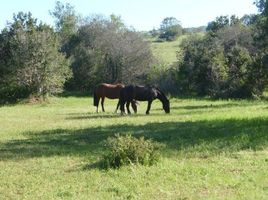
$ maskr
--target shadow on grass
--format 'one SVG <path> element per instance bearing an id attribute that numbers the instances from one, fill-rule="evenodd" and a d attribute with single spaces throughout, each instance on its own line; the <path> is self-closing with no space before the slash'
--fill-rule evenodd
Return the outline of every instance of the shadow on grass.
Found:
<path id="1" fill-rule="evenodd" d="M 98 161 L 90 163 L 90 162 L 87 164 L 83 166 L 81 170 L 85 171 L 90 170 L 98 169 L 101 170 L 106 170 L 109 168 L 105 167 L 104 161 L 102 160 L 98 160 Z"/>
<path id="2" fill-rule="evenodd" d="M 203 109 L 222 109 L 226 108 L 241 107 L 250 107 L 255 105 L 246 104 L 248 105 L 242 104 L 238 102 L 239 103 L 233 103 L 217 104 L 209 103 L 201 105 L 191 106 L 177 106 L 170 108 L 173 109 L 184 109 L 188 110 Z"/>
<path id="3" fill-rule="evenodd" d="M 0 143 L 0 160 L 11 160 L 24 159 L 38 157 L 63 156 L 67 155 L 84 156 L 90 157 L 94 159 L 100 157 L 105 150 L 103 145 L 105 140 L 116 133 L 125 134 L 130 133 L 137 137 L 143 136 L 162 143 L 166 145 L 167 157 L 171 151 L 180 152 L 186 155 L 193 156 L 201 156 L 205 154 L 214 155 L 224 152 L 235 152 L 246 149 L 259 150 L 268 146 L 268 118 L 255 118 L 253 119 L 235 119 L 207 121 L 185 122 L 174 122 L 150 123 L 143 125 L 131 125 L 123 124 L 103 127 L 103 126 L 84 129 L 73 130 L 63 129 L 50 130 L 39 132 L 27 132 L 23 135 L 28 139 L 18 140 L 12 140 Z"/>
<path id="4" fill-rule="evenodd" d="M 91 119 L 107 119 L 118 118 L 122 117 L 121 115 L 117 113 L 111 114 L 92 114 L 90 113 L 86 114 L 76 113 L 71 116 L 66 118 L 66 120 L 76 120 Z"/>
<path id="5" fill-rule="evenodd" d="M 150 115 L 146 115 L 145 113 L 140 113 L 134 114 L 136 113 L 131 112 L 131 115 L 126 114 L 122 115 L 119 113 L 102 113 L 96 114 L 86 113 L 73 113 L 68 117 L 64 118 L 67 120 L 76 120 L 93 119 L 112 119 L 116 118 L 129 117 L 134 118 L 142 116 L 142 117 L 161 116 L 164 114 L 160 113 L 150 113 Z"/>
<path id="6" fill-rule="evenodd" d="M 243 108 L 255 106 L 255 104 L 248 104 L 250 103 L 244 104 L 240 102 L 233 102 L 220 104 L 216 104 L 212 102 L 208 102 L 201 105 L 178 105 L 181 103 L 176 103 L 174 107 L 172 104 L 172 102 L 170 108 L 171 112 L 175 110 L 187 110 L 191 112 L 193 111 L 200 112 L 200 111 L 204 112 L 208 112 L 215 109 L 220 109 L 231 108 L 235 107 L 240 108 L 242 107 Z M 159 107 L 152 109 L 155 110 L 159 110 L 164 112 L 164 111 L 161 107 L 157 106 Z"/>
<path id="7" fill-rule="evenodd" d="M 59 97 L 87 97 L 92 96 L 93 93 L 91 92 L 87 92 L 71 91 L 65 91 L 57 95 Z"/>

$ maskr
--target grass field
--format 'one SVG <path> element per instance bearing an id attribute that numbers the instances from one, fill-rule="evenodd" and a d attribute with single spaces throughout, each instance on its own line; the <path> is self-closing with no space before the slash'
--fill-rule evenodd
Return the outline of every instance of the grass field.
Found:
<path id="1" fill-rule="evenodd" d="M 185 41 L 185 39 L 191 35 L 182 35 L 175 40 L 173 41 L 165 41 L 161 42 L 157 41 L 160 39 L 151 37 L 147 38 L 151 45 L 151 49 L 153 54 L 160 62 L 160 63 L 164 64 L 168 66 L 172 66 L 175 62 L 178 62 L 178 58 L 177 55 L 180 51 L 180 45 L 184 39 Z M 205 34 L 202 33 L 197 34 L 201 37 Z"/>
<path id="2" fill-rule="evenodd" d="M 181 44 L 182 40 L 186 38 L 188 36 L 182 36 L 177 39 L 178 40 L 173 41 L 159 42 L 157 42 L 157 38 L 150 38 L 151 46 L 151 47 L 153 54 L 160 62 L 169 66 L 178 61 L 177 56 L 177 52 L 180 50 L 179 45 Z"/>
<path id="3" fill-rule="evenodd" d="M 151 115 L 145 115 L 146 103 L 141 103 L 138 109 L 138 114 L 129 116 L 123 116 L 113 113 L 117 102 L 110 100 L 105 102 L 107 112 L 96 114 L 95 109 L 92 105 L 92 98 L 86 97 L 63 97 L 50 99 L 50 103 L 45 103 L 33 105 L 22 104 L 0 107 L 0 199 L 145 199 L 253 199 L 268 199 L 268 101 L 214 101 L 206 99 L 183 99 L 175 98 L 171 99 L 171 114 L 164 114 L 159 101 L 153 101 Z M 161 158 L 158 164 L 150 167 L 146 166 L 127 166 L 120 169 L 105 170 L 100 168 L 98 164 L 104 152 L 103 142 L 106 138 L 116 133 L 125 134 L 130 133 L 137 137 L 143 136 L 165 144 L 166 148 L 161 153 Z"/>

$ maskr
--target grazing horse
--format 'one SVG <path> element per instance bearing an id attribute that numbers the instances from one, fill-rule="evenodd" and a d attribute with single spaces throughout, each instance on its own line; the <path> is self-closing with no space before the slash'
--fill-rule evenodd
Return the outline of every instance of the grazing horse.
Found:
<path id="1" fill-rule="evenodd" d="M 142 101 L 148 101 L 148 105 L 147 107 L 146 114 L 150 114 L 149 113 L 151 106 L 153 100 L 158 99 L 162 102 L 163 108 L 166 113 L 170 113 L 170 105 L 169 101 L 163 92 L 159 89 L 155 87 L 136 86 L 132 85 L 129 85 L 121 89 L 120 96 L 120 98 L 119 103 L 120 101 L 120 106 L 121 114 L 125 114 L 124 106 L 126 103 L 128 114 L 131 114 L 129 109 L 129 105 L 131 101 L 135 100 Z"/>
<path id="2" fill-rule="evenodd" d="M 96 111 L 98 114 L 98 108 L 100 97 L 101 99 L 101 101 L 102 111 L 105 112 L 104 107 L 104 101 L 105 97 L 109 98 L 110 99 L 119 99 L 121 89 L 125 87 L 124 86 L 123 84 L 118 84 L 112 85 L 114 84 L 101 83 L 95 88 L 94 93 L 94 106 L 97 106 Z M 137 111 L 137 102 L 133 100 L 131 103 L 133 109 L 136 114 Z M 115 111 L 115 112 L 118 110 L 119 106 L 119 100 Z"/>

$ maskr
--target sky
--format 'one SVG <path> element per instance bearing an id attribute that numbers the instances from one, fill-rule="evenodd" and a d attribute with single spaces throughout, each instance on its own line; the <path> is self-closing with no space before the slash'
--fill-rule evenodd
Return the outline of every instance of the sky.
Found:
<path id="1" fill-rule="evenodd" d="M 75 9 L 77 13 L 84 17 L 94 14 L 101 14 L 105 16 L 109 16 L 113 14 L 120 16 L 124 23 L 128 26 L 134 27 L 137 31 L 148 31 L 154 28 L 159 28 L 162 20 L 166 17 L 174 17 L 181 22 L 181 24 L 184 28 L 191 27 L 206 26 L 209 22 L 215 20 L 216 16 L 227 15 L 232 15 L 234 14 L 241 18 L 245 14 L 252 14 L 257 13 L 257 9 L 255 5 L 253 5 L 254 0 L 61 0 L 62 3 L 70 3 Z M 49 11 L 54 9 L 56 0 L 5 0 L 1 2 L 0 13 L 0 27 L 1 31 L 7 24 L 7 21 L 12 22 L 13 13 L 17 13 L 20 11 L 27 12 L 31 12 L 35 18 L 47 24 L 54 25 L 53 18 L 49 15 Z"/>

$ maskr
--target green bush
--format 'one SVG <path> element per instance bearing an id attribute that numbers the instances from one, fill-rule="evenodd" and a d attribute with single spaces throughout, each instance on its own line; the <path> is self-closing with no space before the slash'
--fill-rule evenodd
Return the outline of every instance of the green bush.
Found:
<path id="1" fill-rule="evenodd" d="M 105 143 L 105 147 L 106 147 L 108 151 L 106 155 L 104 155 L 104 168 L 118 168 L 124 165 L 135 164 L 147 165 L 151 165 L 155 163 L 159 160 L 159 149 L 163 147 L 163 144 L 144 139 L 144 137 L 136 138 L 130 135 L 122 136 L 118 134 L 112 138 L 108 138 Z"/>
<path id="2" fill-rule="evenodd" d="M 27 98 L 30 94 L 30 89 L 22 86 L 13 85 L 11 84 L 7 86 L 0 84 L 0 105 L 4 104 L 15 103 L 17 102 L 21 99 Z"/>

